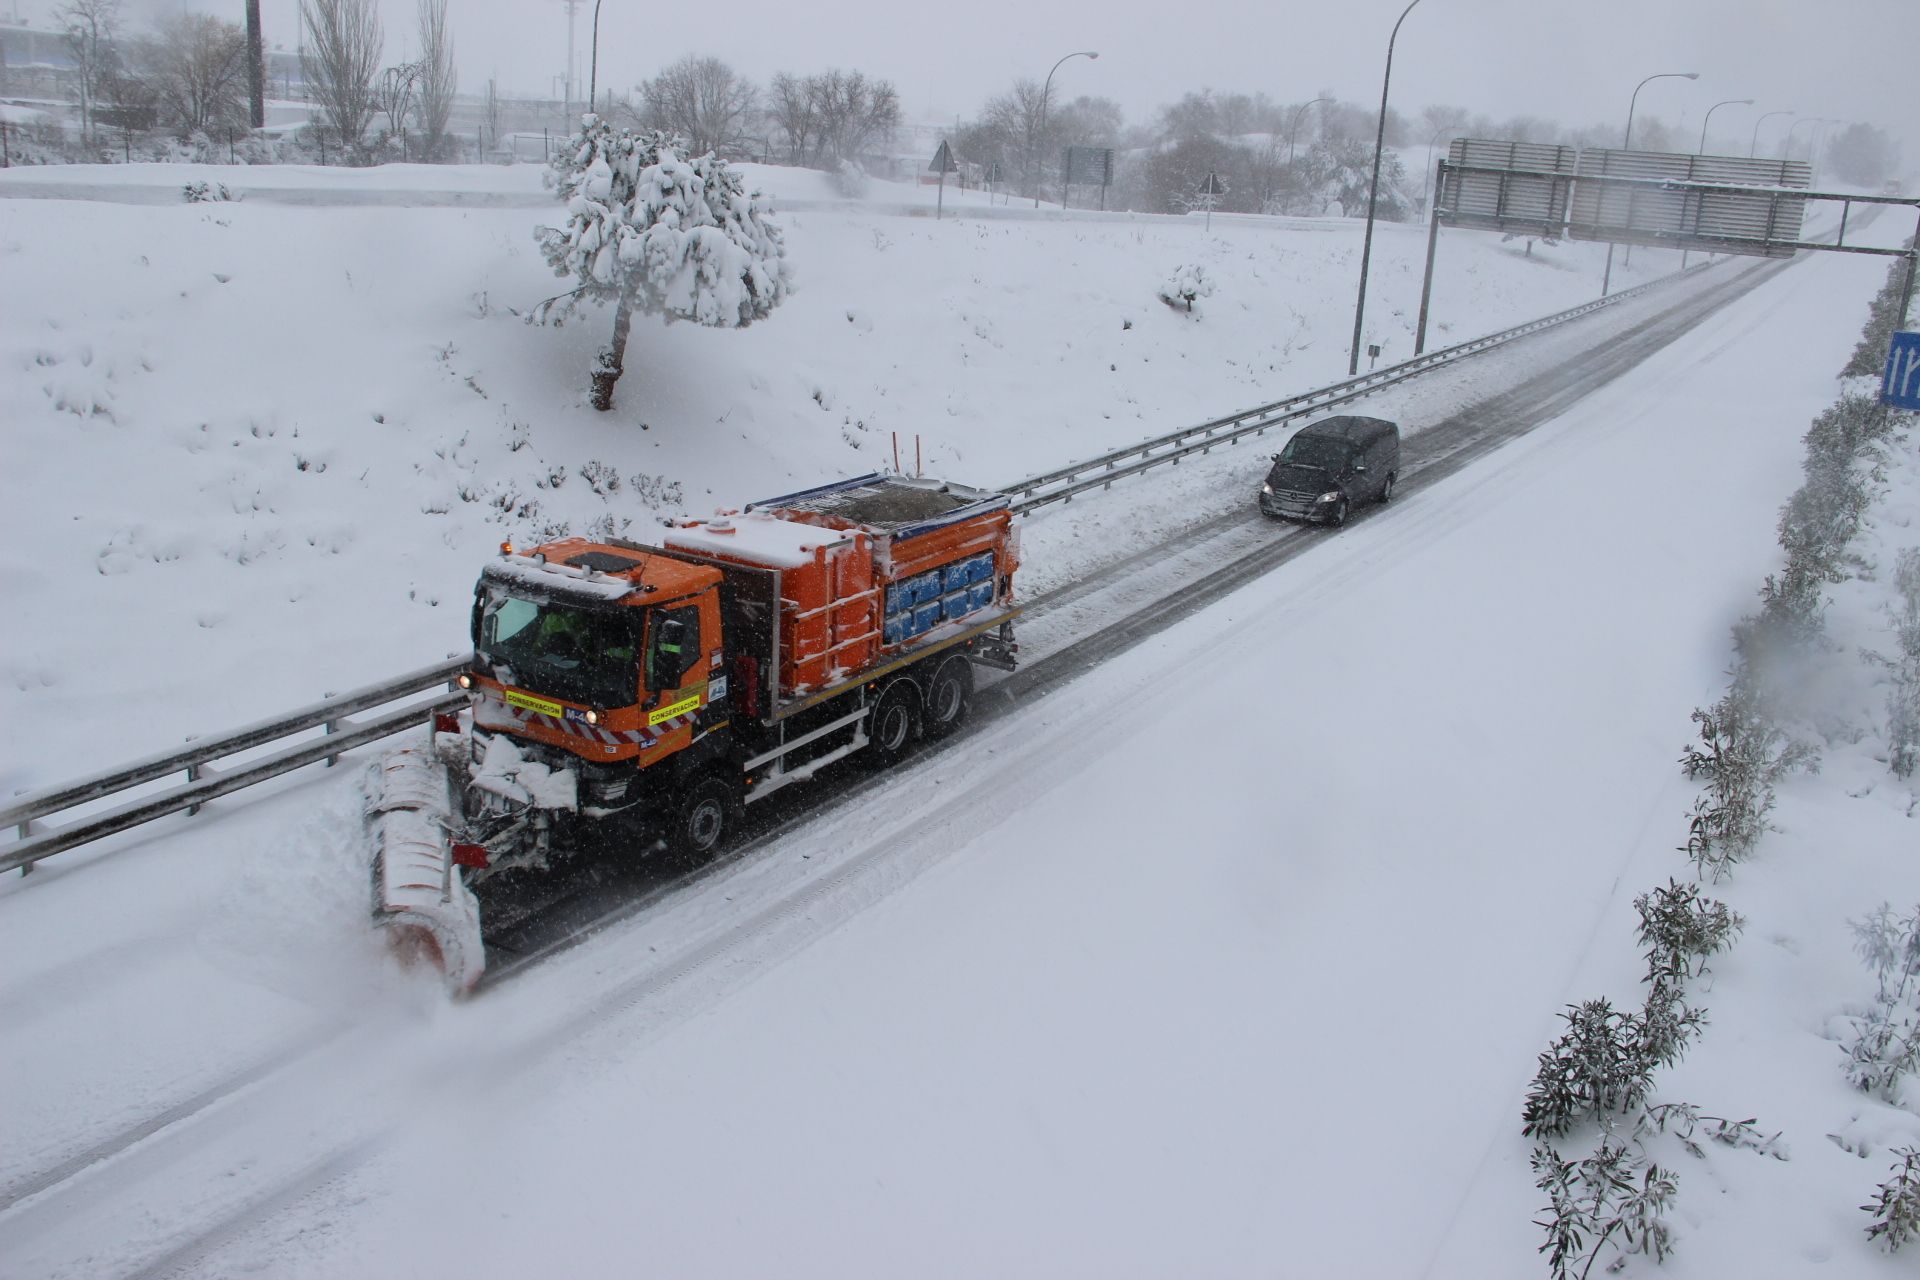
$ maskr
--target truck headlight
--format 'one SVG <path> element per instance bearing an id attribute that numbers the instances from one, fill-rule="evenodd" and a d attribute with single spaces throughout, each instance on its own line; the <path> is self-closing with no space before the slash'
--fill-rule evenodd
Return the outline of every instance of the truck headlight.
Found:
<path id="1" fill-rule="evenodd" d="M 1339 500 L 1342 496 L 1339 491 L 1331 491 L 1321 494 L 1316 501 L 1319 503 L 1331 503 Z"/>

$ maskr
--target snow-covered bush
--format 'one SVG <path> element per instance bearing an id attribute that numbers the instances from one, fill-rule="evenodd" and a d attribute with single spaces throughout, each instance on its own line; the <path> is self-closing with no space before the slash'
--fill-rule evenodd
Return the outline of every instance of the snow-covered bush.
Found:
<path id="1" fill-rule="evenodd" d="M 1723 903 L 1702 896 L 1697 886 L 1670 879 L 1667 885 L 1636 897 L 1632 903 L 1641 920 L 1637 937 L 1647 957 L 1649 983 L 1664 977 L 1683 979 L 1705 973 L 1707 957 L 1730 947 L 1745 921 Z"/>
<path id="2" fill-rule="evenodd" d="M 224 184 L 195 181 L 184 184 L 182 193 L 184 201 L 191 203 L 233 201 L 239 199 Z"/>
<path id="3" fill-rule="evenodd" d="M 1899 553 L 1893 582 L 1900 601 L 1893 607 L 1897 654 L 1889 661 L 1894 677 L 1888 703 L 1889 762 L 1896 777 L 1911 778 L 1920 764 L 1920 550 L 1906 549 Z"/>
<path id="4" fill-rule="evenodd" d="M 862 199 L 867 195 L 870 185 L 868 176 L 859 165 L 849 159 L 842 159 L 834 165 L 829 174 L 829 182 L 836 194 L 848 199 Z"/>
<path id="5" fill-rule="evenodd" d="M 1641 1016 L 1616 1009 L 1603 997 L 1570 1007 L 1563 1015 L 1568 1027 L 1539 1058 L 1536 1076 L 1529 1089 L 1523 1113 L 1524 1136 L 1562 1136 L 1583 1119 L 1626 1113 L 1644 1102 L 1651 1087 L 1651 1075 L 1656 1063 L 1645 1051 Z"/>
<path id="6" fill-rule="evenodd" d="M 760 196 L 747 194 L 738 172 L 712 154 L 688 158 L 679 139 L 656 131 L 618 131 L 594 114 L 586 114 L 581 129 L 554 160 L 556 184 L 568 212 L 563 226 L 540 228 L 535 234 L 555 275 L 577 279 L 577 287 L 534 308 L 532 321 L 564 320 L 582 300 L 616 305 L 612 342 L 599 355 L 592 374 L 592 403 L 596 409 L 610 409 L 614 385 L 621 375 L 631 316 L 634 309 L 717 327 L 740 327 L 767 316 L 788 292 L 788 270 L 782 238 Z"/>
<path id="7" fill-rule="evenodd" d="M 1647 1106 L 1633 1134 L 1633 1141 L 1639 1142 L 1654 1133 L 1671 1133 L 1686 1151 L 1697 1158 L 1704 1158 L 1706 1152 L 1695 1135 L 1703 1135 L 1715 1143 L 1732 1148 L 1743 1148 L 1784 1161 L 1789 1157 L 1780 1142 L 1781 1134 L 1777 1132 L 1770 1136 L 1761 1134 L 1754 1118 L 1736 1121 L 1701 1113 L 1698 1107 L 1687 1103 L 1664 1103 Z"/>
<path id="8" fill-rule="evenodd" d="M 1897 916 L 1885 902 L 1873 914 L 1853 923 L 1858 953 L 1876 976 L 1876 997 L 1866 1013 L 1855 1020 L 1854 1035 L 1845 1066 L 1846 1076 L 1858 1088 L 1894 1102 L 1902 1079 L 1920 1070 L 1920 905 L 1909 915 Z"/>
<path id="9" fill-rule="evenodd" d="M 1671 1247 L 1671 1233 L 1663 1215 L 1678 1189 L 1675 1175 L 1631 1150 L 1626 1143 L 1603 1142 L 1593 1155 L 1577 1160 L 1563 1160 L 1549 1145 L 1537 1144 L 1531 1158 L 1538 1188 L 1548 1194 L 1547 1218 L 1535 1222 L 1547 1231 L 1548 1239 L 1538 1250 L 1546 1255 L 1553 1280 L 1575 1280 L 1587 1276 L 1603 1249 L 1612 1243 L 1620 1256 L 1640 1252 L 1662 1261 Z"/>
<path id="10" fill-rule="evenodd" d="M 1773 806 L 1775 783 L 1794 768 L 1816 766 L 1816 756 L 1808 745 L 1790 740 L 1763 709 L 1752 667 L 1744 661 L 1738 664 L 1730 690 L 1712 708 L 1695 710 L 1691 718 L 1700 726 L 1698 745 L 1688 745 L 1680 760 L 1687 778 L 1706 781 L 1706 788 L 1694 803 L 1684 850 L 1705 875 L 1717 881 L 1732 865 L 1745 857 L 1768 827 L 1767 818 Z"/>
<path id="11" fill-rule="evenodd" d="M 1893 332 L 1905 327 L 1904 318 L 1898 314 L 1906 277 L 1907 261 L 1896 256 L 1890 263 L 1886 281 L 1870 305 L 1869 316 L 1863 330 L 1861 341 L 1841 372 L 1841 376 L 1879 376 L 1883 370 Z M 1907 247 L 1913 247 L 1911 237 Z"/>
<path id="12" fill-rule="evenodd" d="M 1804 481 L 1783 509 L 1779 524 L 1779 539 L 1788 561 L 1780 575 L 1770 575 L 1762 592 L 1769 618 L 1779 614 L 1803 627 L 1817 629 L 1822 585 L 1844 581 L 1855 566 L 1848 550 L 1870 505 L 1877 485 L 1883 477 L 1881 446 L 1897 425 L 1892 412 L 1873 395 L 1848 393 L 1816 418 L 1805 436 Z"/>
<path id="13" fill-rule="evenodd" d="M 1187 264 L 1179 267 L 1159 286 L 1158 297 L 1170 307 L 1183 307 L 1191 313 L 1194 300 L 1212 295 L 1216 286 L 1203 267 L 1198 264 Z"/>
<path id="14" fill-rule="evenodd" d="M 1908 1241 L 1920 1236 L 1920 1149 L 1906 1147 L 1893 1152 L 1902 1159 L 1890 1179 L 1880 1185 L 1878 1198 L 1860 1207 L 1874 1219 L 1866 1229 L 1870 1240 L 1881 1239 L 1890 1252 L 1896 1252 Z"/>

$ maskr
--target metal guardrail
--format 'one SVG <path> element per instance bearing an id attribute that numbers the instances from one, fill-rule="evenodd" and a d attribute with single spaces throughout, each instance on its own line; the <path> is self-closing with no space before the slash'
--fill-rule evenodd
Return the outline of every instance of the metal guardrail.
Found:
<path id="1" fill-rule="evenodd" d="M 452 679 L 472 661 L 463 656 L 266 720 L 222 736 L 9 801 L 0 810 L 0 827 L 16 827 L 18 839 L 0 845 L 0 872 L 30 867 L 38 860 L 183 809 L 193 812 L 209 800 L 323 760 L 330 764 L 347 750 L 429 722 L 435 713 L 465 704 L 466 695 L 452 688 Z M 37 827 L 47 818 L 183 772 L 185 782 L 102 813 L 75 819 L 50 830 Z M 265 757 L 216 770 L 217 761 L 305 734 L 318 727 L 323 736 L 294 744 Z M 346 717 L 428 692 L 438 685 L 449 685 L 448 691 L 359 722 Z"/>
<path id="2" fill-rule="evenodd" d="M 342 752 L 427 723 L 435 713 L 463 705 L 467 697 L 450 683 L 471 661 L 470 654 L 355 691 L 187 747 L 12 800 L 0 808 L 0 828 L 16 827 L 17 839 L 0 842 L 0 872 L 31 868 L 36 861 L 184 809 L 191 813 L 210 800 L 323 760 L 330 765 Z M 1022 514 L 1147 470 L 1351 400 L 1644 293 L 1678 277 L 1678 273 L 1567 310 L 1326 387 L 1229 415 L 1007 486 L 1000 491 L 1020 495 L 1012 509 Z M 183 772 L 186 782 L 104 812 L 41 830 L 44 819 Z M 305 734 L 318 726 L 324 735 L 229 768 L 215 769 L 217 761 Z M 359 723 L 346 717 L 425 693 L 445 683 L 449 690 Z"/>
<path id="3" fill-rule="evenodd" d="M 1690 272 L 1680 272 L 1533 321 L 1449 347 L 1336 384 L 1238 412 L 1005 486 L 1001 492 L 1021 495 L 1013 504 L 1013 511 L 1023 514 L 1092 489 L 1109 487 L 1114 480 L 1141 473 L 1249 435 L 1255 435 L 1303 416 L 1355 400 L 1397 383 L 1559 325 L 1666 284 Z"/>

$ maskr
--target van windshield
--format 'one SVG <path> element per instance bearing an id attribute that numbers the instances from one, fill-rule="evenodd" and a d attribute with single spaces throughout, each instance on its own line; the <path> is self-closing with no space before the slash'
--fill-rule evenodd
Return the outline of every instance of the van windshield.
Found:
<path id="1" fill-rule="evenodd" d="M 1280 462 L 1315 467 L 1338 475 L 1346 470 L 1352 455 L 1352 446 L 1341 440 L 1297 434 L 1286 445 L 1279 458 Z"/>

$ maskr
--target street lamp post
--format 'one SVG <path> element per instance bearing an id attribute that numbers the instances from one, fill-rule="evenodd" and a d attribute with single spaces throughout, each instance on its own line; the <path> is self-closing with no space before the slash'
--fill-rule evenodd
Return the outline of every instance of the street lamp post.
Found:
<path id="1" fill-rule="evenodd" d="M 1794 115 L 1792 109 L 1771 111 L 1760 116 L 1755 124 L 1750 144 L 1749 157 L 1754 157 L 1757 152 L 1757 141 L 1761 126 L 1767 119 L 1780 115 Z"/>
<path id="2" fill-rule="evenodd" d="M 1396 22 L 1390 35 L 1385 66 L 1366 223 L 1350 360 L 1349 376 L 1356 376 L 1363 330 L 1365 296 L 1370 258 L 1370 249 L 1376 215 L 1378 187 L 1384 144 L 1384 134 L 1393 49 L 1401 24 L 1420 0 L 1411 0 Z"/>
<path id="3" fill-rule="evenodd" d="M 1716 103 L 1708 109 L 1703 120 L 1700 142 L 1695 154 L 1705 154 L 1708 128 L 1712 115 L 1719 107 L 1727 105 L 1753 105 L 1755 100 L 1747 99 L 1745 100 L 1726 100 Z M 1681 267 L 1683 271 L 1687 267 L 1689 250 L 1683 249 Z"/>
<path id="4" fill-rule="evenodd" d="M 1296 107 L 1291 114 L 1288 131 L 1289 141 L 1289 156 L 1287 164 L 1288 182 L 1292 182 L 1295 172 L 1295 144 L 1298 123 L 1302 114 L 1313 105 L 1335 101 L 1328 97 L 1319 97 Z M 1289 195 L 1288 212 L 1292 209 L 1291 195 Z"/>
<path id="5" fill-rule="evenodd" d="M 1331 102 L 1335 100 L 1328 97 L 1319 97 L 1301 105 L 1294 110 L 1290 118 L 1289 131 L 1289 157 L 1288 164 L 1290 171 L 1293 166 L 1295 155 L 1295 142 L 1297 131 L 1297 126 L 1301 115 L 1312 106 L 1321 103 Z"/>
<path id="6" fill-rule="evenodd" d="M 588 107 L 590 111 L 596 110 L 597 80 L 597 30 L 601 4 L 601 0 L 595 0 L 592 28 L 590 62 L 590 89 Z"/>
<path id="7" fill-rule="evenodd" d="M 1716 103 L 1707 110 L 1702 126 L 1700 143 L 1696 154 L 1704 154 L 1707 141 L 1707 132 L 1712 114 L 1720 107 L 1727 105 L 1754 105 L 1754 100 L 1750 99 L 1742 100 L 1727 100 Z"/>
<path id="8" fill-rule="evenodd" d="M 1425 172 L 1423 176 L 1423 192 L 1421 200 L 1421 209 L 1425 210 L 1431 185 L 1433 166 L 1432 152 L 1441 134 L 1457 130 L 1461 126 L 1456 123 L 1443 126 L 1430 138 Z"/>
<path id="9" fill-rule="evenodd" d="M 1045 81 L 1040 106 L 1038 127 L 1036 131 L 1036 144 L 1044 141 L 1047 111 L 1050 95 L 1050 85 L 1054 74 L 1064 62 L 1075 57 L 1086 57 L 1092 60 L 1097 60 L 1099 53 L 1091 51 L 1079 51 L 1064 56 L 1054 64 Z M 1033 207 L 1038 208 L 1040 204 L 1040 196 L 1037 189 Z M 1063 195 L 1063 209 L 1066 201 Z"/>
<path id="10" fill-rule="evenodd" d="M 1696 81 L 1700 76 L 1696 71 L 1686 73 L 1657 73 L 1642 80 L 1636 87 L 1630 99 L 1630 104 L 1623 144 L 1623 150 L 1631 150 L 1631 135 L 1638 94 L 1645 85 L 1657 79 L 1666 78 L 1684 78 Z M 1614 246 L 1610 241 L 1603 276 L 1602 297 L 1607 296 L 1609 289 Z"/>

